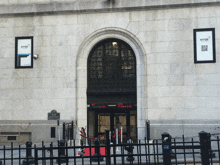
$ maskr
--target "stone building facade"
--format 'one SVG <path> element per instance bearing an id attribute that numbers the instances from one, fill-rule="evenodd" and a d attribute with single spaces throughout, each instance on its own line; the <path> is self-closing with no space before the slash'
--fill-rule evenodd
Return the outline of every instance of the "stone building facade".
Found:
<path id="1" fill-rule="evenodd" d="M 37 142 L 42 140 L 47 141 L 57 140 L 58 136 L 51 138 L 50 133 L 50 128 L 55 127 L 57 132 L 57 120 L 48 120 L 48 113 L 55 109 L 60 115 L 60 123 L 73 121 L 75 127 L 74 138 L 78 138 L 78 130 L 82 127 L 87 127 L 87 135 L 91 137 L 97 136 L 100 124 L 94 122 L 100 119 L 95 109 L 90 110 L 97 102 L 88 102 L 88 71 L 89 65 L 88 60 L 92 51 L 98 43 L 109 41 L 125 44 L 135 56 L 135 65 L 136 87 L 135 98 L 131 105 L 134 118 L 130 119 L 125 117 L 129 108 L 118 107 L 120 103 L 130 105 L 120 100 L 108 101 L 116 107 L 115 112 L 120 108 L 121 119 L 134 123 L 134 133 L 137 139 L 143 139 L 146 135 L 146 122 L 150 120 L 151 132 L 151 138 L 159 138 L 161 133 L 168 132 L 175 137 L 184 134 L 188 136 L 195 136 L 199 131 L 220 132 L 220 112 L 220 77 L 219 46 L 220 36 L 218 32 L 220 28 L 220 0 L 186 0 L 182 1 L 162 0 L 53 0 L 30 0 L 16 1 L 0 0 L 0 129 L 2 142 L 8 142 L 7 136 L 14 135 L 20 137 L 13 141 L 20 142 L 30 140 Z M 194 29 L 207 29 L 215 29 L 215 52 L 216 62 L 210 63 L 194 63 Z M 38 54 L 38 58 L 33 61 L 33 68 L 15 68 L 16 50 L 16 37 L 33 37 L 33 54 Z M 100 108 L 102 116 L 106 113 L 104 108 Z M 128 70 L 128 67 L 121 67 L 122 71 Z M 111 105 L 104 102 L 105 108 Z M 109 93 L 101 95 L 102 99 Z M 125 92 L 123 96 L 129 95 Z"/>

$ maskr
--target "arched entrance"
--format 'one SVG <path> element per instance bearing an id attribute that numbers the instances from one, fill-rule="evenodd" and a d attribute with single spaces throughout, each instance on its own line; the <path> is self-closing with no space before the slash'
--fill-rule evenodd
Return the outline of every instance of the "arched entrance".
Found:
<path id="1" fill-rule="evenodd" d="M 136 62 L 136 58 L 134 52 L 130 46 L 125 42 L 118 39 L 111 38 L 103 40 L 94 46 L 90 53 L 88 58 L 87 71 L 87 103 L 88 107 L 87 111 L 88 117 L 87 116 L 88 135 L 97 137 L 105 133 L 105 129 L 109 129 L 114 135 L 115 129 L 122 130 L 123 141 L 130 137 L 134 140 L 138 139 L 137 138 L 137 103 Z M 104 136 L 101 140 L 105 140 Z"/>
<path id="2" fill-rule="evenodd" d="M 87 94 L 87 90 L 88 84 L 87 86 L 88 72 L 87 74 L 88 68 L 87 63 L 89 55 L 96 44 L 97 44 L 101 41 L 111 38 L 116 38 L 121 40 L 127 43 L 131 47 L 135 54 L 136 60 L 136 65 L 137 99 L 137 138 L 142 141 L 146 136 L 146 129 L 145 125 L 148 118 L 147 115 L 147 95 L 146 93 L 147 89 L 145 84 L 146 78 L 146 74 L 147 72 L 145 67 L 146 59 L 146 55 L 145 50 L 142 44 L 136 36 L 130 32 L 125 29 L 114 27 L 107 28 L 103 28 L 93 32 L 93 33 L 86 37 L 82 43 L 81 43 L 77 53 L 76 68 L 76 82 L 75 87 L 76 91 L 75 96 L 75 102 L 72 103 L 76 108 L 74 112 L 73 118 L 75 121 L 77 129 L 81 129 L 82 126 L 88 128 L 88 121 L 93 119 L 88 119 Z M 76 140 L 80 138 L 77 131 L 75 133 Z M 87 134 L 89 137 L 94 135 Z M 89 129 L 92 131 L 92 128 Z"/>

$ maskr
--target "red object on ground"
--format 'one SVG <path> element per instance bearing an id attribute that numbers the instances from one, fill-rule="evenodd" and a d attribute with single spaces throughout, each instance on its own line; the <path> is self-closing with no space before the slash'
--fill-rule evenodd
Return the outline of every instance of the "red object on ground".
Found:
<path id="1" fill-rule="evenodd" d="M 90 148 L 86 148 L 85 147 L 83 156 L 90 156 Z M 105 156 L 105 147 L 100 147 L 100 154 L 104 156 Z M 91 150 L 91 156 L 93 156 L 95 152 L 95 147 L 92 147 Z M 77 154 L 80 155 L 80 153 Z"/>

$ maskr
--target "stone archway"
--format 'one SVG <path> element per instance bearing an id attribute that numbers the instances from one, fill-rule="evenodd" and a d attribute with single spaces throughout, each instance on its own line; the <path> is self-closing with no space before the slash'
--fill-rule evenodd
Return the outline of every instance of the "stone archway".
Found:
<path id="1" fill-rule="evenodd" d="M 81 44 L 77 53 L 76 68 L 76 105 L 77 127 L 79 128 L 84 127 L 87 123 L 87 96 L 86 92 L 87 84 L 87 60 L 91 50 L 96 44 L 102 40 L 110 38 L 114 38 L 122 40 L 131 46 L 136 56 L 137 86 L 137 129 L 138 139 L 144 139 L 145 135 L 145 123 L 146 119 L 145 110 L 145 85 L 144 87 L 145 81 L 145 59 L 146 55 L 143 47 L 141 43 L 137 38 L 137 37 L 128 31 L 120 28 L 105 28 L 98 30 L 93 33 L 86 38 L 82 44 Z"/>

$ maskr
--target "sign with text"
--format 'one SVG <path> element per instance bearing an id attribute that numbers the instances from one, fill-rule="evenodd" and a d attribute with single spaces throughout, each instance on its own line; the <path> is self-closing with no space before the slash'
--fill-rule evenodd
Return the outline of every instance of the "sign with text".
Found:
<path id="1" fill-rule="evenodd" d="M 211 29 L 194 29 L 194 63 L 214 63 L 216 62 L 215 51 L 215 29 L 213 28 L 209 28 Z"/>
<path id="2" fill-rule="evenodd" d="M 16 46 L 15 55 L 15 68 L 32 68 L 33 66 L 33 37 L 16 37 L 15 40 L 16 43 L 15 48 Z"/>

